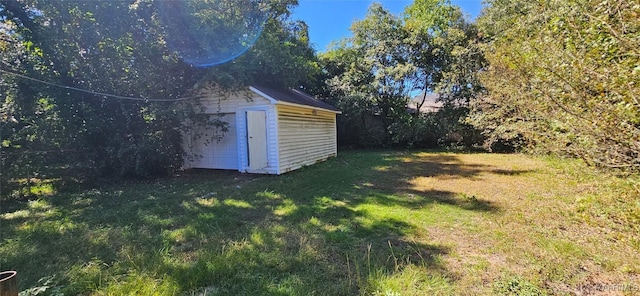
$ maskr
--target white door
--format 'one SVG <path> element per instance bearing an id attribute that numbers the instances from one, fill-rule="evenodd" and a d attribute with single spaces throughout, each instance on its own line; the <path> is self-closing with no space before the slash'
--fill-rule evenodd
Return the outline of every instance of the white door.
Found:
<path id="1" fill-rule="evenodd" d="M 252 170 L 258 170 L 266 168 L 268 166 L 267 147 L 266 124 L 266 111 L 247 111 L 247 136 L 249 167 Z"/>

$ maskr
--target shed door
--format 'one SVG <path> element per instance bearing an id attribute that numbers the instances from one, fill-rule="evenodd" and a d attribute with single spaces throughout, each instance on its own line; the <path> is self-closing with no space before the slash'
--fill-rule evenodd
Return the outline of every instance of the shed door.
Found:
<path id="1" fill-rule="evenodd" d="M 267 148 L 266 123 L 266 111 L 247 111 L 247 135 L 249 167 L 252 170 L 257 170 L 265 168 L 268 166 Z"/>

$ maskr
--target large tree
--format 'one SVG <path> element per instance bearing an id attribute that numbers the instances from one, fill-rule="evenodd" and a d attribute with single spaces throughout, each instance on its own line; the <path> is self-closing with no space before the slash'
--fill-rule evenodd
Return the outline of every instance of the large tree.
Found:
<path id="1" fill-rule="evenodd" d="M 448 104 L 460 106 L 465 106 L 483 91 L 476 75 L 487 65 L 478 44 L 479 38 L 475 24 L 468 22 L 459 7 L 452 4 L 447 0 L 418 0 L 407 7 L 404 18 L 409 36 L 408 42 L 411 47 L 410 61 L 420 70 L 416 74 L 417 88 L 425 92 L 432 92 L 439 93 L 443 101 Z"/>
<path id="2" fill-rule="evenodd" d="M 478 22 L 487 41 L 486 55 L 491 65 L 481 78 L 491 92 L 478 106 L 474 118 L 477 125 L 483 128 L 494 142 L 514 141 L 545 151 L 565 153 L 582 158 L 594 165 L 640 170 L 640 87 L 640 23 L 638 19 L 640 7 L 636 1 L 620 0 L 616 1 L 586 0 L 537 2 L 492 0 Z"/>
<path id="3" fill-rule="evenodd" d="M 191 68 L 181 63 L 158 40 L 158 24 L 153 22 L 151 3 L 142 2 L 132 8 L 128 2 L 46 1 L 1 1 L 3 20 L 15 28 L 9 34 L 18 48 L 23 46 L 23 54 L 3 65 L 5 81 L 12 81 L 3 99 L 6 109 L 5 117 L 13 120 L 4 122 L 5 151 L 22 157 L 11 157 L 15 161 L 22 160 L 31 164 L 42 166 L 64 163 L 73 167 L 88 169 L 90 174 L 129 176 L 156 174 L 177 166 L 181 157 L 176 105 L 147 103 L 142 100 L 121 99 L 113 96 L 171 100 L 179 97 L 189 83 L 184 77 L 190 77 Z M 36 164 L 33 155 L 42 155 L 42 162 Z M 76 89 L 91 90 L 84 93 Z"/>
<path id="4" fill-rule="evenodd" d="M 332 87 L 346 95 L 355 95 L 363 97 L 371 101 L 384 118 L 385 123 L 389 124 L 397 114 L 397 112 L 403 112 L 407 102 L 407 97 L 410 90 L 409 79 L 416 69 L 408 61 L 408 53 L 405 41 L 407 33 L 404 29 L 402 20 L 388 11 L 378 4 L 373 4 L 369 9 L 365 18 L 354 23 L 351 28 L 353 35 L 350 39 L 343 43 L 343 47 L 334 49 L 335 52 L 324 55 L 328 57 L 345 58 L 350 60 L 338 62 L 343 64 L 342 72 L 332 78 L 329 82 Z"/>
<path id="5" fill-rule="evenodd" d="M 343 41 L 335 48 L 322 56 L 325 65 L 325 71 L 331 75 L 328 83 L 333 95 L 342 98 L 340 105 L 346 109 L 346 118 L 365 121 L 367 117 L 380 116 L 382 129 L 374 135 L 371 144 L 379 144 L 390 143 L 393 137 L 392 124 L 406 114 L 407 103 L 412 86 L 409 81 L 417 69 L 408 60 L 409 56 L 408 47 L 405 40 L 408 36 L 404 28 L 402 19 L 392 14 L 378 4 L 373 4 L 369 9 L 364 19 L 353 23 L 351 30 L 354 36 Z M 360 132 L 360 128 L 354 132 Z M 361 128 L 366 129 L 366 125 Z"/>
<path id="6" fill-rule="evenodd" d="M 416 89 L 420 91 L 417 103 L 417 110 L 424 104 L 428 93 L 435 93 L 443 106 L 435 116 L 426 116 L 431 117 L 436 121 L 432 127 L 434 135 L 441 144 L 454 143 L 469 147 L 483 140 L 478 131 L 466 122 L 470 104 L 483 94 L 484 89 L 478 78 L 479 74 L 486 66 L 486 61 L 480 47 L 480 38 L 476 25 L 467 21 L 460 8 L 454 5 L 448 0 L 416 0 L 406 9 L 404 17 L 409 37 L 407 41 L 411 48 L 410 61 L 416 66 L 415 85 Z M 416 112 L 416 116 L 425 116 Z"/>
<path id="7" fill-rule="evenodd" d="M 297 86 L 317 69 L 312 49 L 309 45 L 306 24 L 289 20 L 289 12 L 296 0 L 259 2 L 266 16 L 261 36 L 245 54 L 223 65 L 201 69 L 187 63 L 166 43 L 171 22 L 162 22 L 160 2 L 150 1 L 76 1 L 0 0 L 0 35 L 1 65 L 0 82 L 2 106 L 1 129 L 3 150 L 6 169 L 26 178 L 29 172 L 21 173 L 18 169 L 32 170 L 61 164 L 85 170 L 84 176 L 144 176 L 166 173 L 181 166 L 181 130 L 184 118 L 193 114 L 197 100 L 181 100 L 190 96 L 195 85 L 209 83 L 228 88 L 235 88 L 258 82 Z M 241 3 L 236 0 L 221 0 L 229 5 Z M 199 11 L 197 16 L 207 18 L 206 11 Z M 239 9 L 231 9 L 228 13 L 236 13 Z"/>
<path id="8" fill-rule="evenodd" d="M 351 134 L 348 139 L 360 138 L 364 145 L 378 144 L 387 145 L 436 145 L 439 139 L 443 140 L 451 134 L 462 135 L 458 132 L 469 128 L 458 119 L 466 117 L 467 106 L 481 90 L 476 74 L 484 67 L 484 59 L 477 45 L 478 34 L 475 26 L 466 22 L 459 8 L 444 0 L 419 0 L 409 6 L 403 18 L 391 14 L 378 4 L 372 5 L 364 19 L 354 23 L 351 28 L 353 36 L 340 42 L 336 47 L 321 56 L 332 96 L 338 98 L 338 103 L 344 112 L 341 126 Z M 416 103 L 419 111 L 429 93 L 438 93 L 441 100 L 445 103 L 446 109 L 436 115 L 416 112 L 411 116 L 407 111 L 408 103 L 412 96 L 420 94 L 423 99 Z M 375 118 L 381 118 L 377 124 Z"/>

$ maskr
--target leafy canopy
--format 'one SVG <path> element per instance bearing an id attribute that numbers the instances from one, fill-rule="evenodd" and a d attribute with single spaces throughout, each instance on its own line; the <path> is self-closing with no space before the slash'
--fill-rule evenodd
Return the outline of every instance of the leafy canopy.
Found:
<path id="1" fill-rule="evenodd" d="M 193 116 L 198 109 L 196 100 L 177 100 L 191 95 L 197 85 L 212 84 L 231 89 L 258 82 L 297 86 L 317 72 L 318 66 L 308 41 L 306 24 L 289 20 L 289 10 L 298 2 L 294 0 L 261 1 L 268 16 L 260 37 L 252 48 L 239 58 L 218 67 L 196 68 L 185 62 L 167 44 L 167 24 L 161 21 L 159 1 L 80 1 L 0 0 L 0 66 L 1 140 L 4 155 L 11 155 L 4 164 L 3 171 L 9 171 L 4 180 L 17 180 L 37 172 L 52 177 L 67 174 L 84 178 L 105 177 L 142 177 L 167 173 L 182 166 L 181 136 L 185 128 L 184 119 Z M 113 96 L 140 98 L 136 100 L 117 98 Z M 91 90 L 84 93 L 76 89 Z M 157 98 L 169 102 L 156 102 Z"/>
<path id="2" fill-rule="evenodd" d="M 477 126 L 484 128 L 492 141 L 519 141 L 541 150 L 567 154 L 582 158 L 589 163 L 601 166 L 631 169 L 637 171 L 640 167 L 640 104 L 638 100 L 640 96 L 640 21 L 640 5 L 635 1 L 582 0 L 537 2 L 492 0 L 478 23 L 486 39 L 485 54 L 491 66 L 482 74 L 482 82 L 489 90 L 489 95 L 476 108 L 473 119 Z"/>

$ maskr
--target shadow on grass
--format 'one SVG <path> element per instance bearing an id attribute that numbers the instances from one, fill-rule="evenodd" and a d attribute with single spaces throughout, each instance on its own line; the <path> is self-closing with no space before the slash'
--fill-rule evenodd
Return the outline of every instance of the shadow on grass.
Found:
<path id="1" fill-rule="evenodd" d="M 455 178 L 477 178 L 484 173 L 515 175 L 526 172 L 506 171 L 489 166 L 463 163 L 456 155 L 430 154 L 422 156 L 397 152 L 351 152 L 324 163 L 280 176 L 257 176 L 225 171 L 189 171 L 173 179 L 94 189 L 75 194 L 56 195 L 33 201 L 13 201 L 3 209 L 0 265 L 5 269 L 19 269 L 22 288 L 35 286 L 40 278 L 55 275 L 67 293 L 80 294 L 101 291 L 116 294 L 141 293 L 152 286 L 158 294 L 291 295 L 309 294 L 344 295 L 375 292 L 376 282 L 392 279 L 412 266 L 426 270 L 428 275 L 442 277 L 444 289 L 456 279 L 441 263 L 440 257 L 450 252 L 448 247 L 415 240 L 410 237 L 423 231 L 414 220 L 406 219 L 402 213 L 424 211 L 442 204 L 473 212 L 493 212 L 499 209 L 488 202 L 453 192 L 432 190 L 424 191 L 411 189 L 411 178 L 437 176 Z"/>

